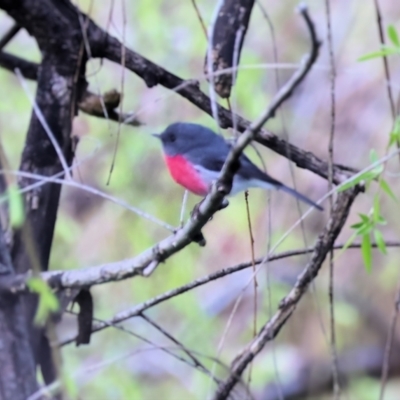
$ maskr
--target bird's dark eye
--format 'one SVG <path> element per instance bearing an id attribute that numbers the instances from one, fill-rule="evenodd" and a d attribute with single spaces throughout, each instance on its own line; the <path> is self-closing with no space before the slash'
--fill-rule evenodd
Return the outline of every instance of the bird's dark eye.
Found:
<path id="1" fill-rule="evenodd" d="M 175 142 L 176 140 L 176 135 L 172 133 L 169 135 L 170 142 Z"/>

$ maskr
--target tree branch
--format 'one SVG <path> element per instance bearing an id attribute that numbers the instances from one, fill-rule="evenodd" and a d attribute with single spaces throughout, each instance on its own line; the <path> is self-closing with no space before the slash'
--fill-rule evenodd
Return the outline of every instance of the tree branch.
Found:
<path id="1" fill-rule="evenodd" d="M 33 354 L 30 350 L 30 346 L 28 332 L 25 319 L 23 301 L 21 297 L 16 297 L 4 292 L 0 294 L 0 358 L 0 399 L 6 399 L 25 400 L 30 394 L 37 390 L 36 377 L 36 369 Z M 0 284 L 1 284 L 13 277 L 15 273 L 12 264 L 10 255 L 5 241 L 2 227 L 0 227 Z"/>
<path id="2" fill-rule="evenodd" d="M 0 50 L 6 46 L 19 31 L 21 28 L 18 24 L 14 24 L 5 34 L 0 40 Z"/>
<path id="3" fill-rule="evenodd" d="M 314 280 L 318 273 L 326 256 L 332 247 L 346 220 L 351 206 L 360 189 L 356 187 L 344 192 L 340 193 L 334 205 L 331 216 L 325 228 L 318 238 L 315 245 L 310 261 L 298 278 L 296 283 L 287 296 L 282 299 L 278 309 L 272 317 L 262 328 L 258 334 L 242 353 L 234 360 L 231 366 L 231 371 L 227 379 L 218 388 L 214 398 L 216 400 L 228 399 L 229 394 L 240 378 L 241 375 L 249 364 L 264 347 L 267 342 L 273 339 L 291 316 L 302 297 L 306 291 L 311 281 Z"/>
<path id="4" fill-rule="evenodd" d="M 182 286 L 161 294 L 138 305 L 130 309 L 125 310 L 117 314 L 111 319 L 104 322 L 94 321 L 92 329 L 92 333 L 100 331 L 110 326 L 114 326 L 131 318 L 139 316 L 143 312 L 170 299 L 213 281 L 243 270 L 253 266 L 253 261 L 249 261 L 234 266 L 228 267 L 202 277 Z M 311 246 L 310 248 L 288 251 L 266 257 L 260 258 L 254 260 L 254 265 L 258 265 L 286 258 L 312 253 L 315 249 Z M 12 281 L 0 286 L 0 291 L 14 292 L 27 291 L 25 284 L 26 277 L 20 276 Z M 61 341 L 60 345 L 66 345 L 75 341 L 76 335 Z M 386 242 L 386 247 L 400 247 L 400 242 L 390 242 Z M 347 249 L 360 249 L 361 243 L 353 243 Z M 332 247 L 337 250 L 343 249 L 344 244 L 340 244 Z M 42 278 L 50 284 L 46 277 L 47 273 L 43 273 Z M 375 242 L 370 245 L 374 248 L 378 247 Z"/>
<path id="5" fill-rule="evenodd" d="M 131 113 L 119 113 L 118 108 L 120 102 L 121 94 L 114 89 L 105 93 L 101 96 L 86 90 L 78 104 L 79 110 L 89 115 L 110 120 L 132 126 L 140 126 L 144 124 Z M 39 65 L 33 62 L 27 61 L 21 58 L 5 52 L 0 52 L 0 66 L 11 72 L 15 72 L 15 69 L 18 68 L 26 79 L 37 80 Z"/>

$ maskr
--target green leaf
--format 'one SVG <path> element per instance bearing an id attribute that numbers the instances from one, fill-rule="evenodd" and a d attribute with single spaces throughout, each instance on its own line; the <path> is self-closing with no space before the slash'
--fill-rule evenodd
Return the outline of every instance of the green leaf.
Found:
<path id="1" fill-rule="evenodd" d="M 371 162 L 373 163 L 377 163 L 379 160 L 378 154 L 377 153 L 375 149 L 371 149 L 370 152 L 369 157 Z"/>
<path id="2" fill-rule="evenodd" d="M 357 229 L 361 228 L 364 224 L 363 222 L 359 222 L 359 223 L 354 224 L 350 226 L 352 229 Z"/>
<path id="3" fill-rule="evenodd" d="M 379 195 L 377 194 L 374 196 L 372 213 L 373 215 L 373 221 L 376 222 L 380 217 L 380 210 Z"/>
<path id="4" fill-rule="evenodd" d="M 39 294 L 39 302 L 34 320 L 34 324 L 39 326 L 43 326 L 46 322 L 50 314 L 58 311 L 59 307 L 59 303 L 57 298 L 51 289 L 46 282 L 41 279 L 37 277 L 33 277 L 28 280 L 27 284 L 31 292 Z"/>
<path id="5" fill-rule="evenodd" d="M 381 178 L 380 182 L 380 186 L 383 191 L 397 203 L 398 201 L 397 197 L 395 195 L 391 189 L 388 183 L 382 178 Z"/>
<path id="6" fill-rule="evenodd" d="M 381 214 L 377 219 L 376 223 L 380 224 L 381 225 L 386 225 L 387 223 L 387 222 L 383 217 Z"/>
<path id="7" fill-rule="evenodd" d="M 362 238 L 361 248 L 363 261 L 364 261 L 365 268 L 367 272 L 371 272 L 372 268 L 372 250 L 370 236 L 369 234 L 365 234 Z"/>
<path id="8" fill-rule="evenodd" d="M 374 225 L 372 221 L 368 221 L 370 222 L 363 224 L 363 226 L 358 229 L 356 233 L 361 236 L 366 235 L 370 233 Z"/>
<path id="9" fill-rule="evenodd" d="M 399 50 L 395 48 L 386 48 L 379 51 L 367 54 L 357 59 L 359 60 L 356 61 L 366 61 L 372 59 L 383 57 L 399 53 Z"/>
<path id="10" fill-rule="evenodd" d="M 387 253 L 385 241 L 383 236 L 381 232 L 377 229 L 374 230 L 374 235 L 375 241 L 378 247 L 378 248 L 381 252 L 382 253 L 386 255 Z"/>
<path id="11" fill-rule="evenodd" d="M 388 36 L 391 41 L 396 47 L 400 47 L 400 43 L 398 35 L 396 30 L 393 25 L 389 25 L 388 28 Z"/>
<path id="12" fill-rule="evenodd" d="M 373 180 L 379 173 L 380 172 L 376 173 L 375 168 L 373 170 L 369 171 L 367 171 L 356 177 L 351 179 L 347 182 L 338 187 L 337 191 L 340 192 L 344 191 L 355 186 L 362 181 L 366 181 L 367 182 Z"/>
<path id="13" fill-rule="evenodd" d="M 16 228 L 21 227 L 23 223 L 25 218 L 24 207 L 23 197 L 19 190 L 18 186 L 11 184 L 8 188 L 9 207 L 10 223 L 12 227 Z"/>
<path id="14" fill-rule="evenodd" d="M 355 231 L 346 242 L 342 248 L 339 252 L 335 257 L 334 260 L 337 260 L 344 252 L 354 241 L 357 236 L 357 234 Z"/>

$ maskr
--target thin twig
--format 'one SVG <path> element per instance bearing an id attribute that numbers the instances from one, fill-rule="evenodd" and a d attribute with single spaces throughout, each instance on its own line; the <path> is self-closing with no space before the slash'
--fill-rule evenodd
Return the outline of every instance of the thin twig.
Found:
<path id="1" fill-rule="evenodd" d="M 196 0 L 191 0 L 197 16 L 201 26 L 204 34 L 207 40 L 208 37 L 207 30 L 206 26 L 202 17 L 199 9 L 197 5 Z"/>
<path id="2" fill-rule="evenodd" d="M 330 94 L 331 106 L 330 115 L 331 119 L 330 124 L 330 131 L 328 149 L 329 158 L 328 159 L 328 190 L 331 191 L 333 187 L 334 142 L 336 115 L 335 84 L 336 86 L 336 69 L 333 46 L 331 19 L 331 11 L 330 0 L 325 0 L 325 8 L 327 27 L 327 38 L 329 53 L 330 67 Z M 332 249 L 329 253 L 329 282 L 328 287 L 329 303 L 330 325 L 330 349 L 332 361 L 333 390 L 335 400 L 339 400 L 341 391 L 340 389 L 339 374 L 338 359 L 336 343 L 335 317 L 334 308 L 334 252 Z M 331 195 L 329 199 L 330 209 L 330 215 L 333 215 L 333 205 L 334 207 L 333 195 Z"/>
<path id="3" fill-rule="evenodd" d="M 250 241 L 251 259 L 253 271 L 253 289 L 254 293 L 253 308 L 253 338 L 255 338 L 257 333 L 257 313 L 258 309 L 257 296 L 258 295 L 257 290 L 258 285 L 257 280 L 255 265 L 255 261 L 254 244 L 255 243 L 252 229 L 251 218 L 248 197 L 249 194 L 248 191 L 245 191 L 244 196 L 245 197 L 246 211 L 248 223 L 249 235 Z M 247 384 L 249 388 L 251 384 L 251 379 L 252 365 L 250 365 Z"/>
<path id="4" fill-rule="evenodd" d="M 141 217 L 161 226 L 170 231 L 175 231 L 174 227 L 144 212 L 137 208 L 130 205 L 124 201 L 117 198 L 97 189 L 85 184 L 82 184 L 73 180 L 67 181 L 61 178 L 57 178 L 56 176 L 62 176 L 65 172 L 51 176 L 50 177 L 27 172 L 10 170 L 0 170 L 0 174 L 9 174 L 37 180 L 42 184 L 49 183 L 54 183 L 74 187 L 103 198 L 113 202 L 138 215 Z M 30 189 L 37 187 L 39 185 L 29 185 Z M 0 202 L 5 201 L 0 198 Z"/>
<path id="5" fill-rule="evenodd" d="M 193 363 L 194 367 L 199 369 L 208 376 L 217 384 L 221 381 L 215 377 L 198 359 L 198 358 L 193 355 L 191 351 L 187 348 L 179 341 L 162 327 L 156 322 L 152 319 L 143 313 L 139 315 L 152 326 L 174 343 L 188 356 Z"/>
<path id="6" fill-rule="evenodd" d="M 21 26 L 16 23 L 4 34 L 4 35 L 0 40 L 0 50 L 2 50 L 13 38 L 19 31 L 21 28 Z"/>
<path id="7" fill-rule="evenodd" d="M 386 81 L 387 91 L 391 112 L 393 120 L 395 120 L 396 112 L 394 100 L 391 87 L 391 78 L 389 66 L 387 56 L 384 54 L 382 58 L 384 67 Z M 381 46 L 385 46 L 385 40 L 382 22 L 382 17 L 379 2 L 379 0 L 374 0 L 375 12 L 376 17 L 376 21 L 378 28 L 380 42 Z"/>
<path id="8" fill-rule="evenodd" d="M 213 58 L 212 54 L 213 50 L 213 46 L 214 28 L 218 17 L 219 11 L 223 4 L 224 0 L 219 0 L 215 6 L 213 14 L 209 28 L 207 34 L 208 42 L 206 59 L 207 67 L 207 73 L 209 77 L 209 90 L 210 104 L 213 118 L 217 123 L 218 129 L 220 129 L 220 124 L 218 112 L 218 107 L 215 88 L 213 73 Z"/>
<path id="9" fill-rule="evenodd" d="M 56 152 L 60 162 L 63 168 L 65 176 L 70 181 L 72 177 L 66 160 L 58 142 L 50 128 L 48 124 L 34 98 L 30 92 L 25 80 L 20 70 L 16 67 L 15 72 L 21 85 L 33 108 L 36 116 L 40 122 L 43 128 L 47 134 Z"/>
<path id="10" fill-rule="evenodd" d="M 126 54 L 125 37 L 127 20 L 126 15 L 125 0 L 121 0 L 122 8 L 122 17 L 123 21 L 122 28 L 122 33 L 121 56 L 121 65 L 122 69 L 121 74 L 121 97 L 119 107 L 119 112 L 121 116 L 123 113 L 123 103 L 124 95 L 123 97 L 124 89 L 125 76 Z M 110 183 L 111 177 L 115 166 L 116 158 L 119 145 L 121 131 L 121 127 L 122 123 L 120 121 L 117 126 L 117 130 L 115 144 L 111 164 L 107 181 L 107 187 Z"/>
<path id="11" fill-rule="evenodd" d="M 384 400 L 384 395 L 389 372 L 390 359 L 392 355 L 392 348 L 396 332 L 396 327 L 398 318 L 400 303 L 400 277 L 399 277 L 397 285 L 393 311 L 390 325 L 385 347 L 383 360 L 382 365 L 381 380 L 379 400 Z"/>

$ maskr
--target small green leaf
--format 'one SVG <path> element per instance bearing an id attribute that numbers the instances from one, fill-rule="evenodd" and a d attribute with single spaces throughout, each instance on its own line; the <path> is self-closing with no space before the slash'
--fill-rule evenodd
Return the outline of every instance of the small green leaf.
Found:
<path id="1" fill-rule="evenodd" d="M 388 28 L 388 34 L 389 38 L 393 44 L 397 47 L 400 47 L 400 43 L 398 35 L 396 30 L 393 25 L 389 25 Z"/>
<path id="2" fill-rule="evenodd" d="M 387 253 L 385 241 L 383 236 L 381 232 L 377 229 L 374 230 L 374 235 L 375 241 L 378 247 L 378 248 L 381 252 L 382 253 L 386 255 Z"/>
<path id="3" fill-rule="evenodd" d="M 380 186 L 383 191 L 396 202 L 398 202 L 398 200 L 397 198 L 391 189 L 388 183 L 382 178 L 381 178 L 380 182 Z"/>
<path id="4" fill-rule="evenodd" d="M 393 132 L 390 133 L 389 142 L 389 147 L 390 147 L 394 145 L 398 142 L 399 142 L 399 137 L 397 133 Z"/>
<path id="5" fill-rule="evenodd" d="M 389 146 L 392 146 L 397 143 L 400 142 L 400 117 L 398 116 L 395 121 L 393 129 L 390 134 Z"/>
<path id="6" fill-rule="evenodd" d="M 370 221 L 370 217 L 368 215 L 361 213 L 359 213 L 359 215 L 361 219 L 364 223 L 368 223 Z"/>
<path id="7" fill-rule="evenodd" d="M 50 314 L 58 311 L 59 307 L 59 303 L 57 298 L 51 289 L 46 282 L 41 279 L 36 277 L 33 277 L 28 280 L 27 284 L 31 292 L 39 294 L 39 302 L 34 320 L 34 324 L 38 326 L 43 326 L 46 322 Z"/>
<path id="8" fill-rule="evenodd" d="M 364 179 L 360 176 L 359 177 L 352 179 L 345 183 L 339 186 L 337 190 L 339 192 L 341 192 L 351 188 L 355 186 Z"/>
<path id="9" fill-rule="evenodd" d="M 370 152 L 369 157 L 371 162 L 374 163 L 378 162 L 379 160 L 378 154 L 377 153 L 375 149 L 371 149 Z"/>
<path id="10" fill-rule="evenodd" d="M 335 256 L 334 260 L 337 260 L 354 241 L 357 236 L 357 233 L 353 233 L 336 256 Z"/>
<path id="11" fill-rule="evenodd" d="M 380 217 L 380 208 L 379 197 L 377 193 L 374 197 L 372 213 L 373 215 L 373 221 L 376 222 Z"/>
<path id="12" fill-rule="evenodd" d="M 370 233 L 373 227 L 373 223 L 374 222 L 370 221 L 367 223 L 363 224 L 363 226 L 358 229 L 356 233 L 361 236 L 366 235 Z"/>
<path id="13" fill-rule="evenodd" d="M 369 234 L 365 234 L 362 238 L 361 248 L 364 264 L 367 272 L 371 272 L 372 268 L 372 252 L 370 236 Z"/>
<path id="14" fill-rule="evenodd" d="M 16 228 L 21 227 L 23 223 L 25 218 L 23 198 L 17 186 L 12 183 L 8 188 L 9 207 L 10 219 L 10 223 L 12 227 Z"/>
<path id="15" fill-rule="evenodd" d="M 387 223 L 387 222 L 383 217 L 381 214 L 377 219 L 376 222 L 377 223 L 381 225 L 386 225 Z"/>
<path id="16" fill-rule="evenodd" d="M 362 181 L 366 181 L 367 182 L 374 179 L 377 175 L 377 173 L 373 171 L 375 170 L 375 169 L 371 171 L 367 171 L 356 177 L 351 179 L 347 182 L 338 187 L 337 191 L 340 192 L 344 191 L 355 186 Z"/>
<path id="17" fill-rule="evenodd" d="M 359 60 L 356 61 L 366 61 L 372 59 L 383 57 L 391 55 L 396 54 L 400 51 L 399 50 L 395 48 L 386 48 L 379 51 L 367 54 L 357 59 Z"/>

